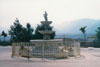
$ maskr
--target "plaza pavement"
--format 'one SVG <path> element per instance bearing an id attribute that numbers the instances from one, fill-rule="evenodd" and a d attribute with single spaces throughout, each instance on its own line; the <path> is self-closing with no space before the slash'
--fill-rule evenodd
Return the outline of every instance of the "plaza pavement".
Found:
<path id="1" fill-rule="evenodd" d="M 100 48 L 81 48 L 81 57 L 75 57 L 77 58 L 70 57 L 69 59 L 65 59 L 53 60 L 47 60 L 43 62 L 40 60 L 42 59 L 36 58 L 29 59 L 31 60 L 29 61 L 25 58 L 17 57 L 11 58 L 11 47 L 9 46 L 7 47 L 0 47 L 0 67 L 100 67 Z"/>

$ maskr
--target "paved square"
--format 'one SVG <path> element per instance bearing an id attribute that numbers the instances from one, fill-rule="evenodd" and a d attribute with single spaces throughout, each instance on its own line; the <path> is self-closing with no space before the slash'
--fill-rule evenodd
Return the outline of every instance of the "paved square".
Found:
<path id="1" fill-rule="evenodd" d="M 73 58 L 66 59 L 52 60 L 53 61 L 49 60 L 46 60 L 46 62 L 41 62 L 41 59 L 37 58 L 30 59 L 29 63 L 26 58 L 14 57 L 16 58 L 11 58 L 11 51 L 12 53 L 11 47 L 7 46 L 9 47 L 0 47 L 0 67 L 100 67 L 100 48 L 81 48 L 81 57 Z"/>

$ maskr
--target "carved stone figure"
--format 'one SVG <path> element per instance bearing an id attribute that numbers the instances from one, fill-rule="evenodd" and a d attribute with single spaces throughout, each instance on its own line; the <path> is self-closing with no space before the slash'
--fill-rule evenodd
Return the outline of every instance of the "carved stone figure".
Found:
<path id="1" fill-rule="evenodd" d="M 45 14 L 43 14 L 44 16 L 45 21 L 48 21 L 48 16 L 47 18 L 48 15 L 46 11 L 45 10 Z"/>

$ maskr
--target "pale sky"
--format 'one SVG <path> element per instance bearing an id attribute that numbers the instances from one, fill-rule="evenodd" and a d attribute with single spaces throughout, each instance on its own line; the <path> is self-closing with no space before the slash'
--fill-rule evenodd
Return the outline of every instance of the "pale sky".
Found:
<path id="1" fill-rule="evenodd" d="M 100 0 L 0 0 L 0 26 L 4 27 L 8 29 L 9 29 L 10 25 L 12 25 L 14 21 L 16 18 L 16 17 L 21 21 L 19 22 L 25 26 L 28 21 L 32 26 L 33 27 L 35 28 L 37 24 L 40 24 L 40 21 L 44 20 L 43 15 L 45 10 L 47 11 L 49 20 L 54 22 L 53 23 L 52 25 L 53 25 L 55 29 L 59 29 L 59 26 L 62 30 L 63 28 L 63 23 L 65 24 L 66 22 L 66 26 L 70 26 L 68 24 L 72 22 L 70 21 L 75 21 L 75 20 L 87 18 L 92 19 L 100 19 Z"/>

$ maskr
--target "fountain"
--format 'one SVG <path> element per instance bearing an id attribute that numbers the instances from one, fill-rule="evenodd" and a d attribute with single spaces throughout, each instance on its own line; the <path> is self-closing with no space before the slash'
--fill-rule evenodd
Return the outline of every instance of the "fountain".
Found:
<path id="1" fill-rule="evenodd" d="M 54 31 L 48 30 L 49 25 L 53 22 L 52 21 L 48 21 L 47 15 L 48 16 L 47 12 L 45 11 L 44 17 L 45 21 L 41 21 L 41 24 L 43 24 L 45 28 L 46 29 L 42 31 L 38 31 L 42 34 L 43 34 L 43 39 L 45 40 L 49 40 L 50 38 L 50 34 L 54 33 L 52 32 Z"/>
<path id="2" fill-rule="evenodd" d="M 74 39 L 69 40 L 63 39 L 65 40 L 61 39 L 50 39 L 50 34 L 54 33 L 52 32 L 54 31 L 48 30 L 49 25 L 53 22 L 52 21 L 48 21 L 48 16 L 47 18 L 48 15 L 46 11 L 45 10 L 45 14 L 43 14 L 44 16 L 45 21 L 41 21 L 41 24 L 43 24 L 45 28 L 45 30 L 43 30 L 37 31 L 43 35 L 43 40 L 31 40 L 30 39 L 31 43 L 35 44 L 35 50 L 34 48 L 33 53 L 37 53 L 38 52 L 39 53 L 40 52 L 45 56 L 49 55 L 48 54 L 56 57 L 57 58 L 62 58 L 63 57 L 68 58 L 68 56 L 75 56 L 79 55 L 80 52 L 78 51 L 81 51 L 77 48 L 81 48 L 78 46 L 80 46 L 79 41 L 73 40 Z M 67 45 L 70 44 L 69 46 Z"/>
<path id="3" fill-rule="evenodd" d="M 43 59 L 46 58 L 52 58 L 50 57 L 57 58 L 67 58 L 71 56 L 72 57 L 80 56 L 80 42 L 74 39 L 67 39 L 69 38 L 65 39 L 50 39 L 50 36 L 54 31 L 48 29 L 48 28 L 52 22 L 53 21 L 48 21 L 48 17 L 47 17 L 48 15 L 46 11 L 45 10 L 45 14 L 43 14 L 45 21 L 41 21 L 41 24 L 44 25 L 45 29 L 43 30 L 39 30 L 38 32 L 43 35 L 43 39 L 39 40 L 30 40 L 30 42 L 28 43 L 23 42 L 25 43 L 13 43 L 12 52 L 12 56 L 23 56 L 21 57 L 25 56 L 28 57 L 26 56 L 31 57 L 38 57 Z"/>
<path id="4" fill-rule="evenodd" d="M 43 35 L 43 40 L 30 40 L 32 44 L 32 43 L 35 44 L 35 49 L 33 49 L 33 53 L 37 53 L 38 52 L 39 55 L 39 52 L 41 53 L 41 50 L 43 55 L 46 57 L 48 54 L 49 56 L 52 55 L 52 56 L 56 56 L 57 57 L 56 55 L 58 50 L 59 51 L 59 48 L 57 44 L 59 43 L 61 44 L 62 43 L 62 40 L 59 39 L 58 41 L 57 39 L 50 39 L 50 35 L 55 31 L 52 31 L 52 30 L 48 30 L 48 27 L 50 26 L 51 23 L 52 23 L 52 21 L 48 21 L 48 17 L 47 16 L 48 16 L 47 12 L 45 11 L 45 14 L 43 14 L 44 16 L 45 21 L 41 21 L 41 24 L 44 25 L 45 28 L 44 30 L 40 30 L 40 31 L 38 31 L 39 33 Z M 67 53 L 66 53 L 66 57 L 67 57 Z M 38 51 L 40 51 L 38 52 Z M 41 55 L 41 54 L 40 55 Z M 64 57 L 64 56 L 63 57 Z"/>

